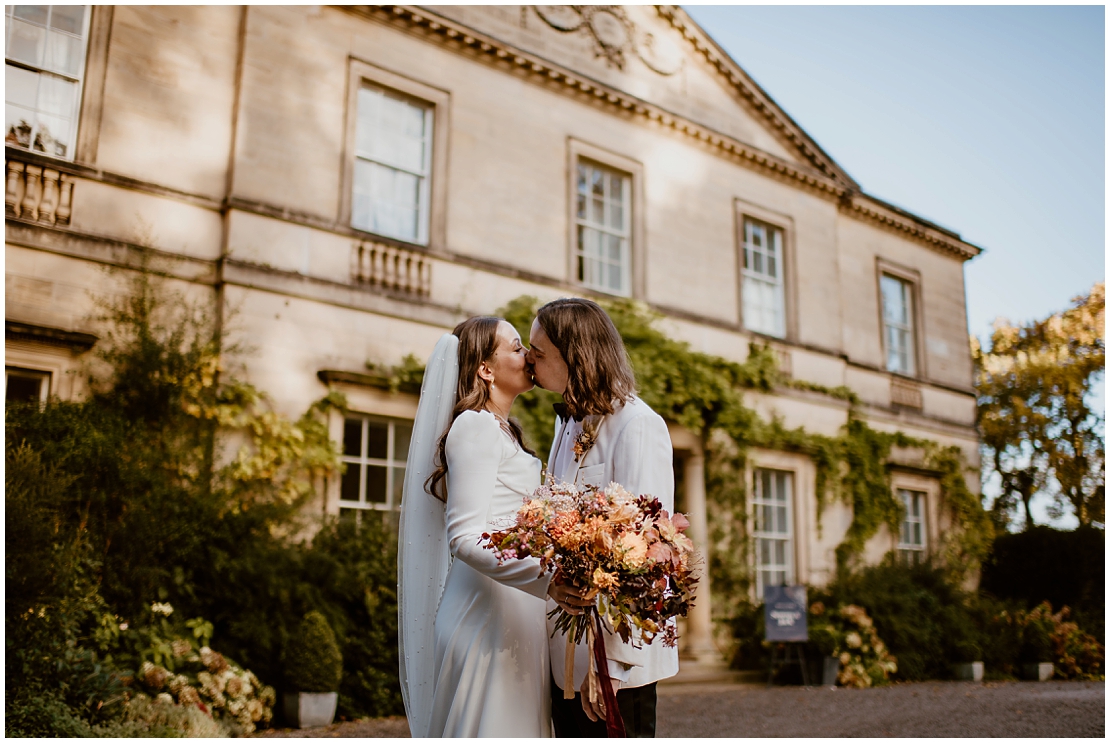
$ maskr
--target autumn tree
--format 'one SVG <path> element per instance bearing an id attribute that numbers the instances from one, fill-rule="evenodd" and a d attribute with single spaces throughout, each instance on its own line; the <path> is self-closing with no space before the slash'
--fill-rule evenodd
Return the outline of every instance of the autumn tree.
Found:
<path id="1" fill-rule="evenodd" d="M 1015 507 L 1024 509 L 1026 530 L 1032 526 L 1031 500 L 1042 492 L 1053 497 L 1052 513 L 1061 514 L 1069 506 L 1082 526 L 1104 523 L 1104 416 L 1092 406 L 1091 389 L 1103 376 L 1105 364 L 1104 329 L 1104 283 L 1096 283 L 1088 295 L 1073 299 L 1072 306 L 1047 318 L 1022 325 L 1012 325 L 1003 320 L 996 321 L 987 349 L 972 337 L 973 357 L 975 361 L 979 419 L 986 470 L 998 473 L 1002 489 L 991 510 L 998 525 L 1006 525 Z"/>

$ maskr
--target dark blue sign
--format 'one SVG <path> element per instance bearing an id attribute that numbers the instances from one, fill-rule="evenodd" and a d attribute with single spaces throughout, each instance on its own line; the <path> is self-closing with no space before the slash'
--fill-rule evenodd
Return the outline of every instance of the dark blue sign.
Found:
<path id="1" fill-rule="evenodd" d="M 765 639 L 769 641 L 786 642 L 804 642 L 808 640 L 806 586 L 767 586 L 764 590 Z"/>

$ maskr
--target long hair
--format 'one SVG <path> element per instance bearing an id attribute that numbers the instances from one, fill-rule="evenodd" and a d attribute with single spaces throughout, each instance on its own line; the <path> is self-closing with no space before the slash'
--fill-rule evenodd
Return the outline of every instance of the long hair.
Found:
<path id="1" fill-rule="evenodd" d="M 569 414 L 579 418 L 586 415 L 607 415 L 613 413 L 617 402 L 626 403 L 632 400 L 636 393 L 635 377 L 622 338 L 607 313 L 596 302 L 581 298 L 561 298 L 543 305 L 537 312 L 537 321 L 552 344 L 562 356 L 568 368 L 568 381 L 563 396 Z"/>
<path id="2" fill-rule="evenodd" d="M 436 467 L 425 483 L 425 491 L 441 500 L 446 501 L 445 481 L 447 473 L 446 444 L 449 432 L 456 418 L 463 412 L 469 410 L 484 411 L 490 398 L 490 385 L 477 374 L 481 363 L 490 361 L 497 349 L 498 342 L 497 331 L 502 318 L 490 316 L 475 316 L 457 325 L 452 332 L 459 340 L 458 349 L 459 372 L 456 393 L 456 402 L 452 411 L 451 422 L 438 441 L 434 462 Z M 516 421 L 509 419 L 508 424 L 514 438 L 523 450 L 534 456 L 533 451 L 525 445 L 521 427 Z"/>

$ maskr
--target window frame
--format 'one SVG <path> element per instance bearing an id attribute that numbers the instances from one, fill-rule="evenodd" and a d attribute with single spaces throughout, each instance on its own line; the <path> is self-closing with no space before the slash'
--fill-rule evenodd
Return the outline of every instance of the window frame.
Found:
<path id="1" fill-rule="evenodd" d="M 797 302 L 795 257 L 796 253 L 794 220 L 791 216 L 739 198 L 734 198 L 737 293 L 736 317 L 742 331 L 781 341 L 795 341 L 798 335 L 796 306 Z M 747 327 L 744 310 L 744 285 L 745 281 L 744 254 L 746 239 L 746 224 L 749 219 L 779 231 L 781 238 L 781 255 L 782 335 L 773 335 Z"/>
<path id="2" fill-rule="evenodd" d="M 796 512 L 797 474 L 794 470 L 762 465 L 758 465 L 752 468 L 752 536 L 755 541 L 754 554 L 754 565 L 756 597 L 762 597 L 766 586 L 763 575 L 765 567 L 761 563 L 761 547 L 763 539 L 785 542 L 785 565 L 766 568 L 773 572 L 780 570 L 784 573 L 784 585 L 794 585 L 798 577 L 796 548 L 797 542 Z M 759 528 L 760 523 L 759 509 L 764 506 L 776 507 L 784 501 L 770 500 L 762 497 L 762 472 L 767 472 L 784 475 L 787 491 L 785 499 L 786 509 L 785 521 L 787 529 L 785 538 L 778 532 L 770 532 Z"/>
<path id="3" fill-rule="evenodd" d="M 450 107 L 450 93 L 350 56 L 348 60 L 348 75 L 345 129 L 345 143 L 342 158 L 342 176 L 338 220 L 340 225 L 379 240 L 437 252 L 446 252 L 446 180 Z M 424 221 L 425 239 L 421 242 L 411 242 L 391 236 L 367 231 L 352 224 L 354 175 L 357 155 L 358 95 L 364 84 L 385 89 L 427 105 L 432 114 L 432 131 L 429 138 L 430 160 L 427 170 L 427 214 Z"/>
<path id="4" fill-rule="evenodd" d="M 915 565 L 928 555 L 929 538 L 928 519 L 928 492 L 920 489 L 907 487 L 896 487 L 895 492 L 905 508 L 906 512 L 901 520 L 895 546 L 900 559 Z M 907 542 L 903 539 L 907 525 L 920 524 L 921 543 Z M 906 500 L 905 496 L 910 496 L 911 501 L 918 498 L 920 503 L 919 513 L 914 520 L 910 505 Z"/>
<path id="5" fill-rule="evenodd" d="M 395 459 L 396 424 L 401 423 L 408 424 L 411 430 L 413 422 L 407 419 L 353 412 L 349 412 L 342 419 L 344 433 L 347 420 L 360 420 L 362 427 L 360 446 L 359 456 L 344 454 L 342 433 L 340 439 L 340 461 L 347 466 L 353 465 L 359 467 L 359 501 L 343 500 L 342 495 L 342 484 L 343 474 L 339 475 L 339 490 L 337 496 L 337 506 L 340 516 L 344 510 L 355 512 L 370 511 L 389 513 L 400 511 L 400 497 L 395 504 L 393 498 L 395 492 L 403 487 L 403 483 L 397 484 L 394 480 L 398 466 L 407 469 L 407 455 L 405 460 Z M 366 500 L 367 492 L 366 472 L 369 465 L 386 468 L 386 481 L 385 486 L 386 500 L 382 504 Z M 388 424 L 387 435 L 387 458 L 367 457 L 368 436 L 368 426 L 370 422 L 384 423 Z"/>
<path id="6" fill-rule="evenodd" d="M 568 137 L 567 184 L 567 279 L 570 284 L 584 291 L 602 296 L 641 298 L 645 297 L 646 277 L 646 263 L 644 253 L 643 165 L 638 161 L 572 137 Z M 627 217 L 628 248 L 625 252 L 629 263 L 627 274 L 626 292 L 614 292 L 608 289 L 585 284 L 578 279 L 577 265 L 579 252 L 577 235 L 579 223 L 577 212 L 577 184 L 579 163 L 584 161 L 621 174 L 629 178 L 629 187 L 625 192 L 625 206 Z"/>
<path id="7" fill-rule="evenodd" d="M 877 256 L 876 263 L 876 283 L 881 361 L 880 366 L 885 372 L 913 379 L 926 379 L 926 361 L 922 346 L 924 335 L 924 319 L 921 276 L 917 270 L 899 265 Z M 909 326 L 912 336 L 910 346 L 912 369 L 908 371 L 891 369 L 888 364 L 887 327 L 882 287 L 883 276 L 898 280 L 908 288 L 910 320 Z"/>
<path id="8" fill-rule="evenodd" d="M 46 403 L 53 391 L 55 372 L 51 369 L 41 369 L 18 365 L 5 365 L 5 404 L 7 400 L 7 393 L 8 381 L 11 377 L 32 378 L 40 380 L 39 403 Z"/>

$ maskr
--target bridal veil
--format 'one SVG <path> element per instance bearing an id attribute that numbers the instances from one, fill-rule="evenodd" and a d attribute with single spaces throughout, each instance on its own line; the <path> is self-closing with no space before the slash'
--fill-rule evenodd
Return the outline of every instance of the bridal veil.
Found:
<path id="1" fill-rule="evenodd" d="M 445 333 L 437 343 L 426 367 L 411 440 L 402 495 L 398 545 L 398 634 L 401 688 L 412 737 L 427 737 L 434 692 L 435 619 L 450 563 L 445 524 L 445 504 L 425 491 L 424 483 L 435 467 L 434 458 L 439 439 L 450 423 L 456 396 L 458 373 L 458 337 Z"/>

